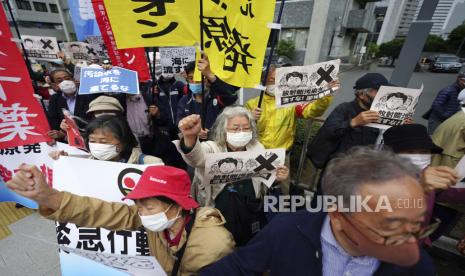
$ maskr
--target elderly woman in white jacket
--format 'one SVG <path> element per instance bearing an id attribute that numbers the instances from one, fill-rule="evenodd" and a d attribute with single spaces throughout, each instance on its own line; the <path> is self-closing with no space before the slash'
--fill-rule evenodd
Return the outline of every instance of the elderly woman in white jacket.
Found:
<path id="1" fill-rule="evenodd" d="M 211 185 L 203 180 L 204 178 L 206 155 L 210 153 L 263 150 L 264 146 L 257 140 L 257 130 L 254 118 L 250 112 L 245 108 L 241 106 L 231 106 L 224 109 L 222 113 L 217 118 L 212 128 L 212 141 L 200 142 L 198 136 L 201 130 L 201 119 L 199 115 L 191 115 L 184 118 L 180 121 L 178 126 L 182 134 L 182 139 L 177 142 L 178 149 L 187 164 L 195 168 L 195 174 L 193 182 L 193 192 L 196 196 L 196 200 L 203 206 L 210 206 L 215 207 L 221 211 L 228 222 L 228 214 L 234 219 L 238 218 L 232 209 L 238 206 L 231 206 L 230 195 L 231 188 L 236 193 L 242 198 L 250 199 L 254 200 L 263 195 L 266 190 L 266 186 L 261 183 L 260 179 L 254 178 L 229 184 L 221 184 Z M 277 181 L 284 181 L 289 175 L 289 168 L 282 166 L 277 169 Z M 231 231 L 235 238 L 237 244 L 241 245 L 241 241 L 238 242 L 236 232 L 228 227 L 238 227 L 237 225 L 227 225 L 225 226 Z M 231 222 L 229 223 L 240 224 L 247 224 L 241 221 L 239 222 Z M 239 227 L 248 227 L 240 225 Z"/>
<path id="2" fill-rule="evenodd" d="M 184 159 L 191 167 L 195 168 L 195 175 L 193 183 L 196 197 L 199 203 L 206 206 L 215 206 L 215 199 L 226 185 L 209 185 L 203 182 L 204 169 L 205 165 L 205 154 L 221 152 L 225 152 L 262 150 L 265 147 L 258 141 L 256 124 L 251 113 L 245 108 L 241 106 L 231 106 L 224 109 L 222 113 L 217 118 L 212 128 L 212 141 L 200 142 L 198 139 L 198 135 L 201 129 L 201 120 L 199 115 L 190 115 L 181 120 L 178 125 L 183 137 L 178 144 L 178 149 Z M 258 198 L 264 189 L 259 179 L 252 179 L 255 196 Z M 278 168 L 277 175 L 277 181 L 285 180 L 289 174 L 289 169 L 284 166 Z"/>

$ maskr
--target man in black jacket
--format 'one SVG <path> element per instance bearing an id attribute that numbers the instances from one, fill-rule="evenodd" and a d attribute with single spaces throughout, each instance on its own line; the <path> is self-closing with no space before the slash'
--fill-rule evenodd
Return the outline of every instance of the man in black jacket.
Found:
<path id="1" fill-rule="evenodd" d="M 353 101 L 340 104 L 330 114 L 323 125 L 319 130 L 308 150 L 308 156 L 317 168 L 324 168 L 327 162 L 338 153 L 344 152 L 354 146 L 363 145 L 374 145 L 380 133 L 378 129 L 364 126 L 367 124 L 375 122 L 379 119 L 378 112 L 369 110 L 378 90 L 383 85 L 388 85 L 387 79 L 382 75 L 378 73 L 367 73 L 356 81 L 354 88 L 355 90 L 355 98 Z"/>
<path id="2" fill-rule="evenodd" d="M 89 108 L 89 103 L 96 97 L 93 95 L 78 95 L 75 81 L 72 74 L 68 71 L 64 69 L 56 69 L 49 74 L 52 89 L 57 92 L 50 98 L 47 116 L 52 130 L 47 134 L 54 139 L 62 139 L 65 137 L 65 133 L 60 130 L 60 124 L 64 118 L 62 109 L 67 109 L 73 115 L 81 118 L 85 120 L 89 119 L 87 112 Z"/>

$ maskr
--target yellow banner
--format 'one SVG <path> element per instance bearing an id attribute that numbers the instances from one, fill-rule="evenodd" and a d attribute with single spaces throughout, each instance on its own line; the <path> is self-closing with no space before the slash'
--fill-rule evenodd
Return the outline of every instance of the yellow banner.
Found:
<path id="1" fill-rule="evenodd" d="M 142 47 L 165 46 L 191 46 L 199 42 L 200 30 L 200 6 L 199 1 L 189 0 L 104 0 L 104 2 L 116 41 L 118 49 Z M 205 3 L 211 0 L 204 0 Z"/>
<path id="2" fill-rule="evenodd" d="M 219 78 L 230 84 L 241 87 L 254 87 L 259 84 L 263 66 L 264 57 L 270 32 L 270 29 L 266 26 L 273 21 L 276 0 L 204 0 L 204 16 L 202 21 L 204 33 L 204 50 L 207 54 L 213 71 Z"/>

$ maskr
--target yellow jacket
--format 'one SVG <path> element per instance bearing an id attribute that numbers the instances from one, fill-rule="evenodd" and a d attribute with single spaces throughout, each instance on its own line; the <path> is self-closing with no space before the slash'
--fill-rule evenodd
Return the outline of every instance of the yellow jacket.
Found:
<path id="1" fill-rule="evenodd" d="M 94 228 L 101 227 L 114 231 L 123 230 L 136 230 L 142 226 L 136 205 L 129 206 L 122 203 L 112 203 L 94 198 L 78 196 L 67 192 L 63 192 L 63 199 L 59 210 L 53 212 L 53 210 L 41 208 L 39 210 L 41 215 L 47 218 L 61 222 L 70 222 L 81 226 Z M 217 209 L 205 207 L 197 209 L 196 216 L 180 266 L 178 274 L 182 276 L 192 275 L 198 273 L 203 267 L 213 263 L 232 252 L 235 244 L 231 235 L 224 226 L 226 220 Z M 175 254 L 186 243 L 186 231 L 184 230 L 180 242 L 177 246 L 169 247 L 163 235 L 163 232 L 153 232 L 146 229 L 148 242 L 151 254 L 156 257 L 158 261 L 168 275 L 170 275 L 175 261 Z"/>
<path id="2" fill-rule="evenodd" d="M 288 150 L 291 148 L 294 142 L 296 127 L 296 118 L 315 118 L 321 116 L 332 102 L 332 96 L 327 96 L 308 104 L 281 108 L 276 108 L 276 98 L 265 93 L 263 99 L 261 108 L 262 112 L 261 116 L 257 123 L 257 126 L 259 134 L 259 140 L 267 149 L 274 148 L 284 148 Z M 257 107 L 259 99 L 259 96 L 248 101 L 245 106 L 251 111 Z"/>

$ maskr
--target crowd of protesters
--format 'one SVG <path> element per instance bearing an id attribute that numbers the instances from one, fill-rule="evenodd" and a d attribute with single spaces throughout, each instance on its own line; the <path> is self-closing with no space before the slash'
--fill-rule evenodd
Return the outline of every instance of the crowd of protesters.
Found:
<path id="1" fill-rule="evenodd" d="M 264 210 L 264 197 L 271 194 L 268 187 L 256 177 L 222 185 L 211 185 L 204 180 L 206 154 L 282 148 L 286 150 L 286 164 L 277 168 L 274 188 L 278 187 L 282 195 L 290 195 L 290 153 L 293 148 L 297 118 L 315 118 L 323 115 L 332 102 L 332 96 L 326 96 L 308 104 L 277 109 L 274 95 L 276 66 L 272 66 L 266 81 L 266 87 L 261 107 L 258 97 L 248 101 L 244 107 L 236 104 L 239 88 L 225 83 L 211 70 L 207 55 L 203 55 L 197 63 L 192 62 L 185 67 L 183 77 L 163 73 L 156 82 L 140 83 L 139 95 L 111 94 L 78 95 L 78 83 L 64 66 L 47 73 L 45 79 L 52 90 L 46 112 L 52 130 L 48 134 L 53 140 L 66 142 L 66 125 L 62 110 L 66 109 L 73 115 L 83 135 L 91 159 L 134 164 L 165 164 L 146 168 L 135 188 L 124 198 L 133 201 L 134 205 L 113 203 L 56 190 L 47 185 L 43 174 L 35 166 L 23 165 L 7 185 L 11 189 L 38 202 L 40 214 L 49 219 L 77 224 L 84 227 L 101 227 L 111 230 L 131 230 L 144 227 L 147 232 L 150 251 L 168 275 L 262 275 L 267 272 L 276 275 L 435 275 L 434 264 L 426 251 L 434 240 L 450 231 L 464 211 L 465 192 L 454 187 L 460 177 L 455 167 L 465 153 L 465 90 L 465 74 L 460 73 L 455 83 L 439 92 L 429 113 L 429 129 L 408 119 L 403 124 L 384 131 L 366 125 L 378 121 L 379 114 L 369 109 L 379 88 L 390 84 L 382 74 L 368 72 L 354 83 L 354 101 L 339 104 L 329 115 L 308 148 L 308 156 L 315 167 L 322 170 L 315 196 L 342 196 L 345 205 L 351 196 L 371 196 L 368 206 L 374 207 L 382 196 L 390 202 L 405 200 L 427 202 L 423 205 L 396 206 L 389 212 L 342 211 L 338 204 L 332 204 L 327 212 L 309 212 L 305 210 L 267 217 Z M 206 91 L 202 94 L 202 83 L 193 80 L 195 65 L 204 78 Z M 336 80 L 327 84 L 329 89 L 348 90 Z M 67 153 L 62 151 L 50 153 L 54 160 Z M 465 255 L 465 240 L 457 248 Z"/>

